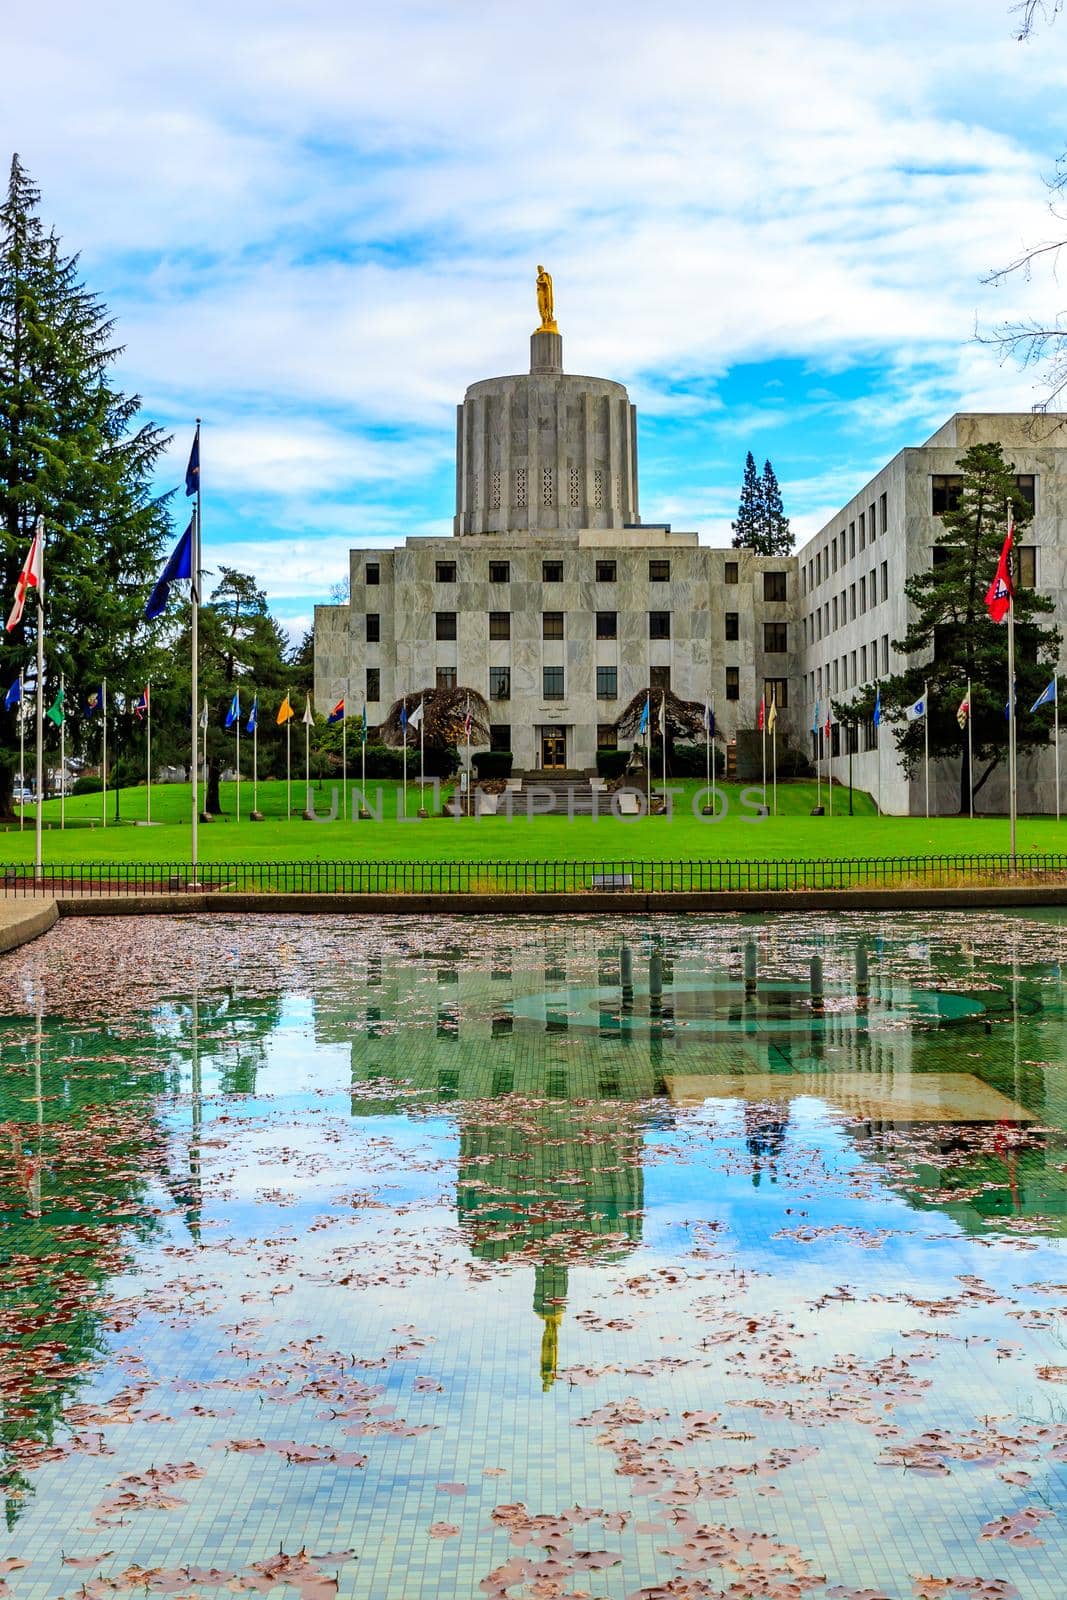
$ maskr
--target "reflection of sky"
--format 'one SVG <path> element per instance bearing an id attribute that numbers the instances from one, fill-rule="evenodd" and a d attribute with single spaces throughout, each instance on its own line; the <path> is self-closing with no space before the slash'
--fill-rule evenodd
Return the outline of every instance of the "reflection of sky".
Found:
<path id="1" fill-rule="evenodd" d="M 38 1471 L 8 1543 L 45 1585 L 55 1576 L 55 1549 L 115 1551 L 107 1571 L 192 1558 L 229 1566 L 286 1548 L 356 1546 L 363 1554 L 340 1588 L 352 1600 L 470 1596 L 510 1549 L 488 1517 L 493 1505 L 523 1500 L 534 1512 L 592 1503 L 654 1519 L 663 1504 L 631 1493 L 593 1430 L 576 1426 L 596 1406 L 634 1396 L 669 1419 L 628 1428 L 636 1439 L 669 1434 L 684 1411 L 719 1410 L 738 1437 L 671 1455 L 678 1467 L 749 1463 L 777 1447 L 816 1444 L 818 1455 L 771 1478 L 739 1478 L 736 1497 L 696 1502 L 700 1521 L 767 1530 L 798 1545 L 830 1582 L 876 1585 L 901 1600 L 919 1571 L 1010 1577 L 1025 1600 L 1056 1600 L 1062 1533 L 1048 1523 L 1034 1551 L 977 1539 L 982 1521 L 1059 1492 L 1064 1467 L 1022 1460 L 1035 1483 L 1015 1489 L 989 1469 L 954 1464 L 950 1478 L 928 1479 L 877 1464 L 884 1442 L 853 1420 L 819 1426 L 760 1412 L 754 1398 L 819 1399 L 848 1381 L 818 1368 L 933 1351 L 913 1372 L 932 1386 L 891 1414 L 906 1440 L 934 1426 L 964 1433 L 995 1413 L 1009 1430 L 1026 1417 L 1057 1417 L 1056 1387 L 1036 1379 L 1035 1368 L 1065 1359 L 1060 1329 L 1028 1327 L 1012 1310 L 1056 1308 L 1067 1292 L 1042 1295 L 1024 1286 L 1067 1281 L 1062 1241 L 1012 1233 L 996 1218 L 975 1238 L 926 1193 L 918 1210 L 904 1181 L 865 1155 L 852 1123 L 813 1095 L 797 1095 L 760 1125 L 735 1098 L 688 1107 L 596 1099 L 599 1064 L 628 1058 L 593 1032 L 494 1038 L 487 1027 L 504 991 L 484 992 L 485 950 L 452 947 L 458 982 L 435 980 L 440 953 L 416 977 L 417 1006 L 391 1001 L 388 943 L 376 985 L 353 960 L 344 993 L 318 963 L 314 935 L 294 935 L 292 988 L 265 1000 L 203 998 L 199 1058 L 200 1243 L 166 1189 L 153 1190 L 162 1228 L 107 1291 L 132 1305 L 133 1325 L 107 1333 L 107 1356 L 82 1392 L 106 1401 L 132 1379 L 141 1359 L 152 1388 L 145 1409 L 174 1419 L 105 1428 L 111 1458 L 76 1454 Z M 627 1249 L 590 1267 L 582 1213 L 601 1180 L 565 1129 L 579 1114 L 618 1145 L 596 1146 L 607 1176 L 640 1148 L 640 1216 Z M 331 1350 L 421 1435 L 350 1437 L 320 1396 L 298 1394 L 307 1372 Z M 564 1062 L 584 1108 L 518 1095 L 509 1122 L 497 1101 L 435 1103 L 438 1067 L 479 1082 L 520 1047 L 529 1079 Z M 556 1382 L 544 1391 L 532 1252 L 524 1207 L 542 1208 L 548 1196 L 576 1206 L 572 1218 L 549 1211 L 545 1234 L 567 1265 Z M 100 1528 L 89 1517 L 110 1483 L 161 1461 L 196 1461 L 206 1477 L 178 1488 L 185 1505 Z M 578 1541 L 621 1550 L 625 1565 L 597 1577 L 591 1591 L 614 1600 L 674 1571 L 661 1549 L 672 1536 L 630 1528 L 609 1540 L 596 1531 Z M 188 1018 L 181 1008 L 160 1022 L 182 1091 L 158 1105 L 171 1133 L 171 1183 L 186 1176 L 194 1121 Z M 938 1069 L 1002 1070 L 1013 1041 L 1002 1027 L 988 1045 L 979 1031 L 925 1035 Z M 364 1469 L 288 1465 L 276 1455 L 225 1453 L 224 1439 L 257 1438 L 333 1445 L 367 1454 Z M 1047 1008 L 1020 1028 L 1022 1059 L 1059 1062 L 1060 993 L 1049 991 Z M 806 1385 L 775 1386 L 760 1365 L 772 1321 Z M 389 1076 L 364 1077 L 367 1005 L 393 1041 Z M 960 1297 L 972 1276 L 1003 1298 L 941 1318 L 909 1302 Z M 470 1250 L 483 1195 L 498 1227 L 515 1222 L 495 1261 Z M 513 979 L 537 1017 L 537 993 L 560 985 L 516 957 Z M 938 967 L 944 947 L 901 930 L 902 962 Z M 456 1216 L 457 1161 L 464 1156 L 463 1180 L 484 1179 L 472 1216 Z M 555 961 L 583 960 L 606 936 L 591 923 Z M 713 1339 L 735 1312 L 759 1320 L 761 1329 L 722 1345 Z M 1049 1067 L 1040 1081 L 1061 1122 L 1063 1067 Z M 460 1539 L 439 1544 L 426 1536 L 437 1519 L 460 1525 Z M 488 1135 L 530 1127 L 504 1159 Z M 247 1093 L 225 1093 L 238 1057 L 250 1074 Z M 648 1082 L 648 1042 L 635 1048 L 633 1084 Z M 447 1000 L 459 1030 L 438 1035 L 438 1002 Z M 801 1228 L 850 1230 L 806 1241 L 779 1235 Z M 587 1183 L 554 1186 L 553 1178 L 578 1166 Z M 442 1496 L 439 1482 L 464 1482 L 466 1496 Z M 426 1344 L 404 1353 L 412 1325 Z M 570 992 L 588 994 L 588 974 L 578 974 Z M 276 1376 L 286 1403 L 268 1396 Z M 196 1416 L 193 1405 L 233 1415 Z M 916 1328 L 946 1337 L 908 1339 Z"/>

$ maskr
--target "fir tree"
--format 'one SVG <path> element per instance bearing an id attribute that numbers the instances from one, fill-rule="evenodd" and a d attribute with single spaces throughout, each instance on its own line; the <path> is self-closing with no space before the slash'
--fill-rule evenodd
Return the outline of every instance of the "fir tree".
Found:
<path id="1" fill-rule="evenodd" d="M 957 508 L 943 513 L 931 567 L 915 574 L 904 583 L 912 620 L 904 637 L 893 645 L 915 663 L 881 682 L 882 717 L 893 721 L 928 688 L 929 755 L 960 760 L 960 813 L 968 811 L 970 782 L 966 728 L 958 726 L 957 710 L 971 682 L 972 740 L 976 764 L 985 767 L 974 783 L 975 796 L 1008 751 L 1007 627 L 990 621 L 984 602 L 1006 534 L 1006 505 L 1011 504 L 1017 530 L 1029 523 L 1033 511 L 1018 489 L 1013 465 L 1005 461 L 1000 444 L 972 446 L 957 463 L 962 477 Z M 1060 630 L 1039 625 L 1055 609 L 1051 598 L 1016 584 L 1015 603 L 1017 708 L 1016 739 L 1019 750 L 1048 744 L 1049 720 L 1027 712 L 1057 668 Z M 893 727 L 897 747 L 908 773 L 918 770 L 923 760 L 924 734 L 922 720 Z M 871 717 L 876 692 L 871 687 L 841 706 L 841 717 Z"/>
<path id="2" fill-rule="evenodd" d="M 732 547 L 758 549 L 761 527 L 761 503 L 760 484 L 753 455 L 749 450 L 746 459 L 737 518 L 732 524 L 733 534 Z"/>
<path id="3" fill-rule="evenodd" d="M 765 463 L 760 483 L 761 537 L 762 554 L 771 555 L 789 555 L 793 550 L 794 540 L 790 530 L 790 519 L 785 515 L 779 483 L 769 458 Z"/>
<path id="4" fill-rule="evenodd" d="M 0 601 L 7 610 L 38 514 L 44 517 L 48 693 L 64 673 L 71 702 L 106 675 L 110 688 L 141 688 L 157 657 L 154 639 L 143 623 L 143 605 L 169 530 L 165 498 L 152 495 L 151 472 L 168 441 L 160 429 L 140 418 L 140 397 L 123 395 L 108 375 L 120 348 L 113 343 L 113 324 L 101 302 L 80 282 L 77 256 L 64 255 L 54 233 L 46 232 L 38 213 L 40 195 L 15 155 L 0 212 Z M 0 684 L 7 685 L 34 660 L 37 607 L 29 601 L 21 628 L 0 637 Z M 0 813 L 9 809 L 12 759 L 0 761 Z M 68 749 L 87 736 L 80 719 L 68 719 Z M 15 718 L 6 718 L 2 736 L 9 752 L 16 740 Z"/>

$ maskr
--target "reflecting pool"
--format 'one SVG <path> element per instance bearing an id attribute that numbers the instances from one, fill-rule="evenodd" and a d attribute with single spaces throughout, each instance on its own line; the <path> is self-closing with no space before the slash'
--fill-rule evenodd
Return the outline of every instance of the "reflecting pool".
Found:
<path id="1" fill-rule="evenodd" d="M 0 1599 L 274 1593 L 377 1599 L 728 1596 L 732 1600 L 1063 1600 L 1067 1593 L 1067 1050 L 1067 920 L 1055 914 L 537 919 L 212 918 L 68 921 L 0 966 Z"/>

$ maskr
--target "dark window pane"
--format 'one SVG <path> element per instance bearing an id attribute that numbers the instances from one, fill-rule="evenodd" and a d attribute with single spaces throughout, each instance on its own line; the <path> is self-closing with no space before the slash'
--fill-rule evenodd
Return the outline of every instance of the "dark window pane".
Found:
<path id="1" fill-rule="evenodd" d="M 615 582 L 617 578 L 617 563 L 613 560 L 597 560 L 595 568 L 596 582 Z"/>
<path id="2" fill-rule="evenodd" d="M 787 600 L 787 575 L 785 571 L 765 571 L 763 575 L 764 585 L 764 600 L 770 602 L 778 602 Z"/>
<path id="3" fill-rule="evenodd" d="M 670 690 L 671 685 L 670 666 L 652 666 L 650 670 L 650 687 L 655 690 Z"/>
<path id="4" fill-rule="evenodd" d="M 508 583 L 510 579 L 510 563 L 506 561 L 489 563 L 489 582 L 494 583 Z"/>
<path id="5" fill-rule="evenodd" d="M 768 653 L 783 653 L 787 651 L 787 624 L 783 622 L 764 622 L 764 650 Z"/>
<path id="6" fill-rule="evenodd" d="M 456 687 L 457 677 L 455 667 L 437 667 L 435 677 L 437 689 L 452 689 Z"/>
<path id="7" fill-rule="evenodd" d="M 564 699 L 564 669 L 560 667 L 543 667 L 543 699 Z"/>
<path id="8" fill-rule="evenodd" d="M 726 667 L 726 701 L 739 701 L 739 667 Z"/>
<path id="9" fill-rule="evenodd" d="M 490 612 L 489 617 L 489 637 L 496 640 L 509 639 L 511 635 L 510 630 L 511 615 L 507 612 Z"/>
<path id="10" fill-rule="evenodd" d="M 615 639 L 617 635 L 617 612 L 597 612 L 596 617 L 596 638 L 601 639 Z"/>
<path id="11" fill-rule="evenodd" d="M 655 640 L 669 639 L 671 635 L 671 614 L 667 612 L 649 612 L 649 638 Z"/>
<path id="12" fill-rule="evenodd" d="M 437 612 L 435 616 L 436 630 L 436 639 L 441 640 L 456 640 L 457 634 L 456 612 Z"/>
<path id="13" fill-rule="evenodd" d="M 366 624 L 366 638 L 367 642 L 378 642 L 380 639 L 380 614 L 372 613 L 367 613 L 365 618 Z"/>
<path id="14" fill-rule="evenodd" d="M 670 559 L 651 559 L 649 563 L 649 582 L 666 582 L 670 580 Z"/>
<path id="15" fill-rule="evenodd" d="M 546 583 L 557 583 L 563 581 L 563 561 L 542 561 L 542 581 Z"/>
<path id="16" fill-rule="evenodd" d="M 377 562 L 367 562 L 365 568 L 365 583 L 369 585 L 376 585 L 380 583 L 380 564 Z"/>
<path id="17" fill-rule="evenodd" d="M 725 630 L 724 637 L 726 641 L 737 641 L 739 638 L 739 613 L 735 612 L 725 612 Z"/>
<path id="18" fill-rule="evenodd" d="M 441 583 L 454 583 L 456 579 L 456 563 L 449 561 L 437 561 L 436 566 L 436 582 Z"/>
<path id="19" fill-rule="evenodd" d="M 368 702 L 378 702 L 380 698 L 380 669 L 376 667 L 366 668 L 366 698 Z"/>
<path id="20" fill-rule="evenodd" d="M 511 725 L 492 723 L 490 727 L 490 749 L 495 750 L 511 750 Z"/>
<path id="21" fill-rule="evenodd" d="M 597 666 L 596 671 L 596 693 L 598 699 L 617 699 L 617 668 L 613 666 Z"/>
<path id="22" fill-rule="evenodd" d="M 491 667 L 489 674 L 489 686 L 490 700 L 505 700 L 510 698 L 510 667 Z"/>
<path id="23" fill-rule="evenodd" d="M 727 561 L 724 565 L 724 582 L 728 585 L 736 585 L 739 581 L 739 563 L 735 561 Z"/>
<path id="24" fill-rule="evenodd" d="M 543 612 L 543 639 L 564 639 L 564 612 Z"/>
<path id="25" fill-rule="evenodd" d="M 614 724 L 597 724 L 597 747 L 603 749 L 618 749 L 618 735 Z"/>

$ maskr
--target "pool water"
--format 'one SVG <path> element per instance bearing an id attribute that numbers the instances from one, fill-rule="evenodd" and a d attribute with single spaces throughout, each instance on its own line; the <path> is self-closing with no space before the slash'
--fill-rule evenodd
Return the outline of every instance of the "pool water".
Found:
<path id="1" fill-rule="evenodd" d="M 1063 1600 L 1067 1592 L 1067 1017 L 1063 981 L 1067 920 L 1046 914 L 523 919 L 218 918 L 73 920 L 0 964 L 0 1598 L 277 1594 L 377 1599 L 726 1596 L 733 1600 Z"/>

